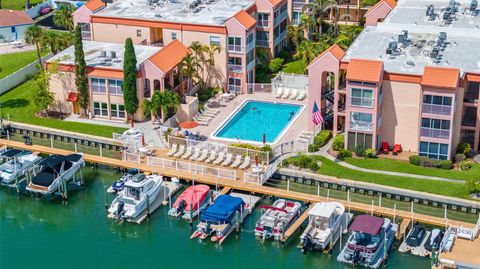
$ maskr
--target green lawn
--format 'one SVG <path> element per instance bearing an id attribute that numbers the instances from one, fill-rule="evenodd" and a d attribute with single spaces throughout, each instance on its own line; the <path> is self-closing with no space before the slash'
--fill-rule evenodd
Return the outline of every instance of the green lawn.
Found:
<path id="1" fill-rule="evenodd" d="M 11 74 L 25 66 L 31 63 L 37 59 L 36 52 L 34 51 L 28 51 L 26 52 L 21 52 L 17 53 L 7 54 L 0 55 L 0 79 L 1 79 Z"/>
<path id="2" fill-rule="evenodd" d="M 305 71 L 301 61 L 299 60 L 295 60 L 297 61 L 292 61 L 287 63 L 283 65 L 283 67 L 281 71 L 286 73 L 303 74 L 304 74 Z"/>
<path id="3" fill-rule="evenodd" d="M 2 0 L 2 9 L 25 10 L 25 0 Z M 35 5 L 43 2 L 43 0 L 30 0 L 30 6 Z"/>
<path id="4" fill-rule="evenodd" d="M 19 122 L 64 130 L 69 131 L 111 138 L 113 132 L 122 132 L 127 129 L 91 124 L 71 122 L 53 119 L 41 118 L 35 116 L 35 110 L 33 106 L 32 92 L 34 88 L 34 82 L 30 80 L 0 96 L 0 100 L 3 106 L 3 112 L 6 118 L 7 114 L 9 114 L 11 120 Z"/>
<path id="5" fill-rule="evenodd" d="M 469 192 L 466 184 L 460 183 L 455 183 L 418 179 L 405 177 L 382 175 L 357 171 L 346 168 L 336 163 L 321 156 L 314 156 L 323 162 L 317 173 L 342 178 L 372 183 L 400 188 L 413 190 L 448 196 L 469 199 Z"/>
<path id="6" fill-rule="evenodd" d="M 347 158 L 345 161 L 348 163 L 359 167 L 376 170 L 382 170 L 406 173 L 439 177 L 463 180 L 471 179 L 480 177 L 480 164 L 475 164 L 473 168 L 467 171 L 453 170 L 448 170 L 436 168 L 430 168 L 413 165 L 406 161 L 386 159 L 369 159 L 351 158 Z"/>

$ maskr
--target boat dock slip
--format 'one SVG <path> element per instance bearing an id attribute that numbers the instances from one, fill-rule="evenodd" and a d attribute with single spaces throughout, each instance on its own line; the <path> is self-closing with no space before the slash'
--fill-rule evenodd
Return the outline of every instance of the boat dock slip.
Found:
<path id="1" fill-rule="evenodd" d="M 406 232 L 411 222 L 411 219 L 407 218 L 404 218 L 401 223 L 399 229 L 397 233 L 396 238 L 398 240 L 402 239 Z"/>
<path id="2" fill-rule="evenodd" d="M 312 204 L 306 209 L 304 211 L 300 217 L 288 228 L 284 235 L 284 237 L 282 241 L 286 242 L 288 238 L 292 236 L 295 232 L 303 223 L 308 217 L 309 214 L 308 214 L 311 209 L 313 208 L 314 204 Z"/>
<path id="3" fill-rule="evenodd" d="M 246 194 L 239 193 L 235 192 L 233 192 L 229 194 L 231 195 L 229 196 L 237 197 L 241 198 L 249 207 L 250 210 L 253 210 L 258 202 L 262 199 L 262 197 Z M 226 189 L 225 187 L 224 189 Z M 223 189 L 222 190 L 223 192 Z"/>
<path id="4" fill-rule="evenodd" d="M 229 187 L 224 187 L 216 196 L 224 195 L 231 191 L 231 188 Z"/>
<path id="5" fill-rule="evenodd" d="M 444 265 L 448 267 L 438 266 L 433 266 L 432 269 L 449 268 L 480 268 L 480 238 L 478 235 L 475 240 L 471 241 L 467 239 L 457 238 L 454 243 L 452 250 L 449 252 L 444 252 L 440 253 L 439 257 L 440 265 Z"/>
<path id="6" fill-rule="evenodd" d="M 136 168 L 142 171 L 146 171 L 156 173 L 170 177 L 175 177 L 188 180 L 195 180 L 195 182 L 211 185 L 218 185 L 252 193 L 258 193 L 311 203 L 332 201 L 336 201 L 342 203 L 347 206 L 347 202 L 344 200 L 324 197 L 315 195 L 260 185 L 255 183 L 245 182 L 243 179 L 243 172 L 238 172 L 236 180 L 222 177 L 217 178 L 211 175 L 194 173 L 190 170 L 156 166 L 143 163 L 130 162 L 88 154 L 84 154 L 85 161 L 115 167 Z M 395 210 L 391 208 L 376 206 L 371 207 L 363 203 L 353 202 L 348 203 L 350 210 L 370 213 L 387 217 L 406 218 L 411 218 L 412 214 L 410 211 L 402 210 Z M 448 225 L 457 226 L 461 226 L 467 228 L 473 228 L 474 224 L 461 221 L 446 219 L 442 217 L 438 217 L 415 213 L 414 216 L 415 220 L 422 223 L 439 226 L 445 226 L 448 220 Z M 5 145 L 11 147 L 51 154 L 68 154 L 73 152 L 37 145 L 29 146 L 19 142 L 2 139 L 0 139 L 0 143 Z"/>

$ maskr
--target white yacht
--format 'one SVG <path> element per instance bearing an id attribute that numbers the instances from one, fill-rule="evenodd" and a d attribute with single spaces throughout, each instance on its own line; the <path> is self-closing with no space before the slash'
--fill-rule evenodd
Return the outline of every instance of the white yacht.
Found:
<path id="1" fill-rule="evenodd" d="M 0 180 L 1 184 L 6 185 L 14 184 L 17 179 L 17 182 L 21 181 L 25 175 L 26 171 L 41 161 L 42 159 L 41 157 L 36 155 L 29 152 L 22 152 L 11 159 L 0 165 Z"/>
<path id="2" fill-rule="evenodd" d="M 346 213 L 344 205 L 338 202 L 324 202 L 322 203 L 316 203 L 312 209 L 308 212 L 309 218 L 309 224 L 300 237 L 301 247 L 302 252 L 306 253 L 307 251 L 318 250 L 322 251 L 329 248 L 333 247 L 343 231 L 342 230 L 346 229 L 348 224 L 348 213 Z"/>
<path id="3" fill-rule="evenodd" d="M 110 207 L 108 210 L 109 215 L 117 220 L 127 219 L 128 221 L 136 218 L 150 206 L 153 204 L 160 192 L 161 187 L 163 180 L 161 175 L 147 175 L 140 173 L 125 182 L 123 190 L 117 193 L 116 197 L 112 202 Z"/>

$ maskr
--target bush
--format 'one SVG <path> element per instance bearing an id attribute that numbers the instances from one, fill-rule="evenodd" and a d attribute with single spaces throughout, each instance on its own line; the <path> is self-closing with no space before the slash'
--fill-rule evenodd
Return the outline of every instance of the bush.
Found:
<path id="1" fill-rule="evenodd" d="M 420 166 L 427 167 L 436 168 L 440 167 L 440 161 L 435 159 L 430 159 L 424 156 L 421 156 L 420 159 Z"/>
<path id="2" fill-rule="evenodd" d="M 352 157 L 352 152 L 351 152 L 347 150 L 344 149 L 340 150 L 338 157 L 338 159 L 343 160 L 346 158 Z"/>
<path id="3" fill-rule="evenodd" d="M 439 167 L 442 169 L 448 170 L 452 168 L 452 161 L 450 160 L 443 160 L 439 162 Z"/>
<path id="4" fill-rule="evenodd" d="M 367 158 L 376 158 L 377 152 L 375 150 L 371 149 L 367 149 L 366 151 L 365 149 L 364 156 Z"/>
<path id="5" fill-rule="evenodd" d="M 265 146 L 261 146 L 261 147 L 256 146 L 246 143 L 233 143 L 229 145 L 233 147 L 235 147 L 249 149 L 253 150 L 264 151 L 266 152 L 271 151 L 271 146 L 267 144 Z"/>
<path id="6" fill-rule="evenodd" d="M 283 59 L 283 60 L 287 61 L 287 58 L 288 60 L 291 56 L 290 52 L 289 52 L 285 50 L 281 51 L 279 54 L 278 52 L 278 57 Z"/>
<path id="7" fill-rule="evenodd" d="M 461 153 L 456 153 L 458 154 L 455 154 L 454 158 L 455 162 L 459 163 L 465 160 L 466 158 L 465 154 Z"/>
<path id="8" fill-rule="evenodd" d="M 365 153 L 365 146 L 362 144 L 357 144 L 355 148 L 355 155 L 358 157 L 364 157 Z"/>
<path id="9" fill-rule="evenodd" d="M 282 68 L 284 61 L 284 59 L 280 58 L 273 58 L 268 65 L 269 70 L 273 73 L 277 73 Z"/>
<path id="10" fill-rule="evenodd" d="M 413 155 L 409 157 L 409 162 L 414 165 L 418 166 L 420 165 L 420 161 L 421 157 L 417 155 Z"/>
<path id="11" fill-rule="evenodd" d="M 310 145 L 309 146 L 309 152 L 315 152 L 319 150 L 319 148 L 323 147 L 324 145 L 328 143 L 328 142 L 332 136 L 331 132 L 327 130 L 322 130 L 321 132 L 316 135 L 312 144 Z"/>
<path id="12" fill-rule="evenodd" d="M 469 143 L 468 143 L 462 142 L 464 143 L 459 143 L 457 147 L 457 153 L 463 153 L 467 158 L 470 157 L 471 147 Z"/>
<path id="13" fill-rule="evenodd" d="M 292 157 L 287 160 L 287 163 L 303 169 L 309 169 L 315 172 L 320 168 L 317 161 L 316 157 L 311 155 L 299 154 L 298 156 Z"/>
<path id="14" fill-rule="evenodd" d="M 471 161 L 467 160 L 462 160 L 458 165 L 459 169 L 464 171 L 469 170 L 473 167 L 473 163 Z"/>
<path id="15" fill-rule="evenodd" d="M 197 92 L 199 101 L 200 103 L 204 103 L 205 102 L 214 96 L 218 92 L 222 90 L 219 88 L 206 88 L 208 89 L 204 89 L 200 90 Z"/>
<path id="16" fill-rule="evenodd" d="M 332 149 L 336 151 L 340 151 L 344 149 L 344 135 L 342 134 L 338 134 L 340 135 L 336 135 L 333 141 L 332 148 Z"/>

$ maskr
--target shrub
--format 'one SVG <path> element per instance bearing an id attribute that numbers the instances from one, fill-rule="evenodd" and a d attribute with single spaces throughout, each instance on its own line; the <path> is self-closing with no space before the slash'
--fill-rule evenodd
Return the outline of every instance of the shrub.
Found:
<path id="1" fill-rule="evenodd" d="M 371 149 L 367 149 L 366 151 L 365 149 L 364 156 L 367 158 L 376 158 L 377 152 L 375 150 Z"/>
<path id="2" fill-rule="evenodd" d="M 439 167 L 442 169 L 448 170 L 451 169 L 452 165 L 452 161 L 450 160 L 441 160 L 439 163 Z"/>
<path id="3" fill-rule="evenodd" d="M 336 135 L 333 141 L 332 148 L 332 149 L 336 151 L 340 151 L 344 149 L 344 136 L 343 134 L 340 134 Z"/>
<path id="4" fill-rule="evenodd" d="M 421 156 L 420 159 L 420 166 L 427 167 L 431 167 L 436 168 L 440 167 L 440 161 L 435 159 L 431 159 L 427 157 L 423 156 Z"/>
<path id="5" fill-rule="evenodd" d="M 468 143 L 462 142 L 464 143 L 459 143 L 457 147 L 457 153 L 463 153 L 466 157 L 470 157 L 471 147 L 469 143 Z"/>
<path id="6" fill-rule="evenodd" d="M 316 157 L 311 155 L 299 154 L 299 155 L 288 159 L 286 163 L 291 164 L 297 167 L 305 169 L 309 169 L 313 171 L 318 171 L 319 167 Z"/>
<path id="7" fill-rule="evenodd" d="M 222 90 L 219 88 L 206 88 L 208 89 L 203 89 L 197 92 L 199 101 L 200 103 L 204 103 L 205 102 L 214 96 L 218 92 Z"/>
<path id="8" fill-rule="evenodd" d="M 338 159 L 343 160 L 346 158 L 351 157 L 352 157 L 352 152 L 351 152 L 347 150 L 343 149 L 341 150 L 340 151 L 338 157 Z"/>
<path id="9" fill-rule="evenodd" d="M 287 58 L 288 60 L 291 56 L 290 52 L 289 52 L 285 50 L 281 51 L 278 55 L 278 57 L 282 58 L 283 60 L 287 61 Z"/>
<path id="10" fill-rule="evenodd" d="M 365 153 L 365 146 L 362 144 L 357 144 L 355 148 L 355 155 L 358 157 L 364 157 Z"/>
<path id="11" fill-rule="evenodd" d="M 164 133 L 164 137 L 166 141 L 168 141 L 168 137 L 172 132 L 173 131 L 172 128 L 168 128 Z"/>
<path id="12" fill-rule="evenodd" d="M 280 58 L 273 58 L 268 65 L 269 70 L 273 73 L 277 73 L 282 68 L 284 61 L 284 59 Z"/>
<path id="13" fill-rule="evenodd" d="M 414 165 L 418 166 L 420 165 L 420 161 L 421 157 L 417 155 L 413 155 L 409 157 L 409 162 Z"/>
<path id="14" fill-rule="evenodd" d="M 309 146 L 309 151 L 311 152 L 315 152 L 317 151 L 326 144 L 327 144 L 329 140 L 332 136 L 331 132 L 327 130 L 322 130 L 321 132 L 316 135 L 312 144 L 310 145 Z"/>
<path id="15" fill-rule="evenodd" d="M 458 154 L 455 154 L 454 158 L 455 162 L 459 163 L 465 160 L 466 158 L 465 154 L 461 153 L 456 153 Z"/>
<path id="16" fill-rule="evenodd" d="M 467 160 L 461 160 L 463 161 L 459 162 L 459 166 L 458 164 L 459 169 L 464 171 L 469 170 L 473 167 L 473 163 L 471 161 Z"/>

